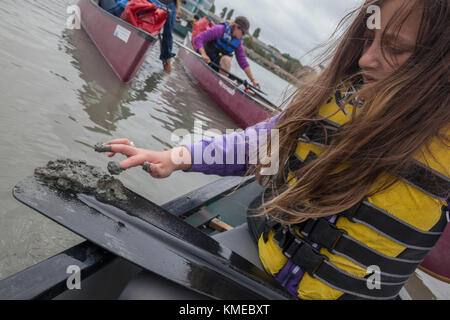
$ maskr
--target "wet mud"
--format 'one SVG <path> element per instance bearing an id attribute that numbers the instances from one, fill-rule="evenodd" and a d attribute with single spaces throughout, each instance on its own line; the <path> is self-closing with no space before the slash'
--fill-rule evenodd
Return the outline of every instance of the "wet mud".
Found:
<path id="1" fill-rule="evenodd" d="M 125 169 L 121 167 L 121 165 L 117 162 L 115 162 L 111 161 L 110 163 L 109 161 L 107 168 L 110 174 L 113 175 L 118 175 L 124 171 L 125 171 Z"/>
<path id="2" fill-rule="evenodd" d="M 54 161 L 49 161 L 45 167 L 40 167 L 35 169 L 35 175 L 39 176 L 46 183 L 60 190 L 66 191 L 68 190 L 82 193 L 95 195 L 97 199 L 102 201 L 115 202 L 115 201 L 124 202 L 128 201 L 123 184 L 119 180 L 104 172 L 101 168 L 89 165 L 84 161 L 78 161 L 70 159 L 61 159 Z"/>

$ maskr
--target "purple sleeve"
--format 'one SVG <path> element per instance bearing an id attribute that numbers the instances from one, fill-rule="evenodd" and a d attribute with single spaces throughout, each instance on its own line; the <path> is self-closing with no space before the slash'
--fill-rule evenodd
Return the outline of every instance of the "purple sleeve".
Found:
<path id="1" fill-rule="evenodd" d="M 225 25 L 216 25 L 211 28 L 201 33 L 194 39 L 194 43 L 197 50 L 204 47 L 205 43 L 215 40 L 216 40 L 220 39 L 223 35 L 225 31 Z"/>
<path id="2" fill-rule="evenodd" d="M 254 141 L 259 139 L 259 134 L 262 129 L 269 131 L 273 128 L 281 115 L 276 115 L 266 122 L 262 122 L 248 128 L 244 131 L 235 132 L 231 134 L 218 136 L 210 140 L 205 140 L 186 146 L 191 152 L 192 167 L 185 172 L 201 172 L 205 174 L 212 174 L 222 176 L 244 176 L 249 168 L 249 164 L 248 143 L 259 143 L 259 141 Z M 253 141 L 249 141 L 251 138 Z"/>
<path id="3" fill-rule="evenodd" d="M 249 65 L 249 64 L 247 60 L 244 47 L 242 43 L 242 41 L 238 47 L 237 47 L 235 52 L 236 54 L 236 58 L 238 63 L 242 69 L 246 69 Z"/>

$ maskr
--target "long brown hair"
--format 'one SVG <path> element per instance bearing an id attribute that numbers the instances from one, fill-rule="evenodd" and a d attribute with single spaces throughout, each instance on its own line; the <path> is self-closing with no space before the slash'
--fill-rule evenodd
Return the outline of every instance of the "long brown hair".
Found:
<path id="1" fill-rule="evenodd" d="M 329 145 L 322 155 L 295 172 L 296 182 L 288 188 L 282 175 L 267 177 L 261 174 L 262 165 L 257 166 L 256 173 L 260 183 L 279 186 L 278 191 L 265 205 L 264 212 L 284 223 L 298 223 L 310 218 L 332 215 L 348 209 L 367 197 L 387 188 L 394 183 L 401 172 L 410 167 L 414 155 L 434 137 L 439 137 L 447 147 L 450 138 L 443 133 L 443 129 L 448 127 L 450 119 L 449 98 L 450 0 L 412 0 L 402 7 L 383 32 L 382 43 L 386 43 L 386 33 L 391 30 L 397 35 L 403 23 L 413 10 L 423 10 L 419 33 L 413 55 L 388 78 L 363 87 L 357 94 L 363 108 L 333 136 Z M 379 5 L 384 1 L 367 1 L 362 7 L 346 16 L 341 22 L 339 28 L 356 15 L 355 19 L 338 40 L 337 45 L 333 43 L 328 55 L 321 63 L 325 68 L 315 79 L 300 86 L 293 101 L 283 114 L 276 127 L 279 131 L 280 173 L 285 172 L 287 159 L 295 150 L 298 139 L 309 122 L 318 120 L 317 115 L 319 109 L 342 81 L 356 81 L 360 75 L 358 62 L 363 52 L 366 31 L 367 9 L 371 4 Z M 346 169 L 339 171 L 335 170 L 344 164 Z M 386 177 L 380 185 L 377 178 Z M 377 188 L 373 187 L 377 179 Z"/>

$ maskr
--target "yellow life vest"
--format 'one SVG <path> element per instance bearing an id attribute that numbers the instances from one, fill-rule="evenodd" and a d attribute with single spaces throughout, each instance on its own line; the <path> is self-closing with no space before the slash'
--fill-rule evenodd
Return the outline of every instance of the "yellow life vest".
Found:
<path id="1" fill-rule="evenodd" d="M 268 220 L 266 226 L 266 231 L 260 236 L 258 244 L 260 258 L 267 272 L 277 277 L 291 265 L 297 266 L 304 274 L 295 286 L 296 294 L 300 299 L 392 299 L 396 297 L 403 286 L 435 244 L 445 228 L 447 221 L 444 211 L 450 183 L 450 152 L 448 147 L 444 145 L 436 138 L 430 143 L 429 148 L 422 148 L 415 158 L 416 175 L 408 177 L 401 177 L 397 182 L 387 189 L 367 198 L 358 205 L 345 212 L 329 218 L 311 219 L 299 225 L 286 227 Z M 292 185 L 296 180 L 292 173 L 309 160 L 320 156 L 326 148 L 322 126 L 311 124 L 299 140 L 295 155 L 290 157 L 288 167 L 292 171 L 287 174 L 286 181 Z M 354 106 L 350 104 L 343 105 L 343 94 L 339 90 L 319 109 L 319 115 L 326 120 L 321 120 L 331 134 L 351 119 Z M 388 176 L 378 178 L 373 187 L 378 188 Z M 436 183 L 442 188 L 438 190 L 433 187 Z M 430 184 L 430 173 L 433 178 Z"/>

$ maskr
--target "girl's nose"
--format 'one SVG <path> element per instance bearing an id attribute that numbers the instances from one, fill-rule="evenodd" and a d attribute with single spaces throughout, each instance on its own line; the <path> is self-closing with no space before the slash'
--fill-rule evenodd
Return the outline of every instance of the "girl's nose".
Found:
<path id="1" fill-rule="evenodd" d="M 381 49 L 379 44 L 378 42 L 380 41 L 374 41 L 369 45 L 371 46 L 366 46 L 366 47 L 359 61 L 359 65 L 361 69 L 366 70 L 371 70 L 379 68 L 380 64 L 380 59 Z"/>

